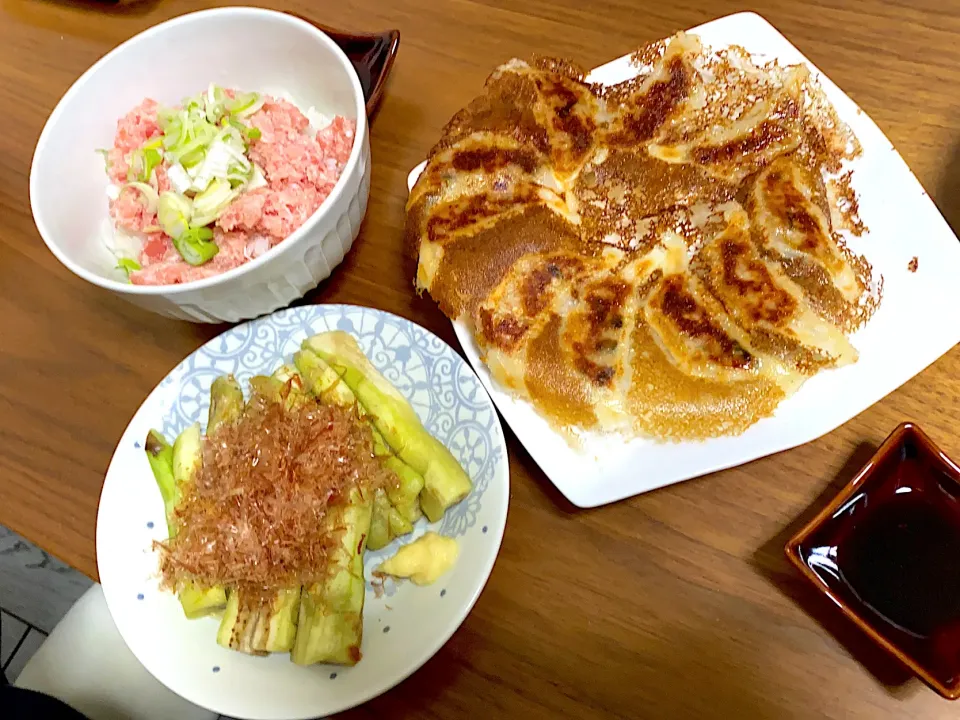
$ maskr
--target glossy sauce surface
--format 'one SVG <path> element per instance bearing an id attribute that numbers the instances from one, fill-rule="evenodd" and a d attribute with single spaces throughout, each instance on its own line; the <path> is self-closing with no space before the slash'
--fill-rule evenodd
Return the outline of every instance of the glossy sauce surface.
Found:
<path id="1" fill-rule="evenodd" d="M 856 494 L 808 538 L 801 550 L 805 562 L 836 594 L 885 638 L 914 659 L 945 684 L 960 682 L 960 494 L 960 483 L 950 467 L 923 452 L 913 438 L 909 437 L 879 464 Z"/>

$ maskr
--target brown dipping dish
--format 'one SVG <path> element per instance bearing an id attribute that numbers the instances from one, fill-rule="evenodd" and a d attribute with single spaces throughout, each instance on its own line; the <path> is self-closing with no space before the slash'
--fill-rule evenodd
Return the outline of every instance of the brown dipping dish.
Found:
<path id="1" fill-rule="evenodd" d="M 937 692 L 949 699 L 960 698 L 960 469 L 915 425 L 905 422 L 886 439 L 872 459 L 818 516 L 799 532 L 785 547 L 788 559 L 851 620 Z"/>
<path id="2" fill-rule="evenodd" d="M 385 85 L 398 51 L 400 39 L 399 30 L 393 29 L 378 33 L 345 32 L 314 21 L 301 14 L 289 13 L 313 25 L 325 33 L 344 51 L 357 73 L 363 93 L 368 117 L 372 120 L 377 110 L 384 91 Z"/>

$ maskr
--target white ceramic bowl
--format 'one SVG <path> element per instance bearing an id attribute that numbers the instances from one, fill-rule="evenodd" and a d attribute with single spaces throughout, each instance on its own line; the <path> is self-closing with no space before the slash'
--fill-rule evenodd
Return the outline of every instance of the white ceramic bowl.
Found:
<path id="1" fill-rule="evenodd" d="M 171 317 L 203 322 L 236 321 L 265 314 L 296 300 L 329 276 L 354 241 L 366 208 L 370 182 L 370 151 L 364 99 L 359 81 L 346 55 L 327 35 L 303 20 L 278 12 L 254 8 L 223 8 L 182 15 L 131 38 L 97 62 L 72 85 L 53 111 L 38 141 L 31 170 L 30 193 L 33 216 L 42 238 L 57 258 L 76 275 L 144 308 Z M 137 286 L 124 282 L 114 271 L 115 261 L 101 240 L 108 215 L 106 189 L 108 182 L 97 148 L 112 147 L 117 120 L 148 96 L 162 103 L 175 103 L 206 88 L 210 83 L 273 94 L 289 94 L 303 110 L 311 107 L 328 116 L 340 115 L 357 120 L 354 146 L 341 178 L 321 207 L 295 233 L 263 255 L 221 275 L 181 285 Z"/>

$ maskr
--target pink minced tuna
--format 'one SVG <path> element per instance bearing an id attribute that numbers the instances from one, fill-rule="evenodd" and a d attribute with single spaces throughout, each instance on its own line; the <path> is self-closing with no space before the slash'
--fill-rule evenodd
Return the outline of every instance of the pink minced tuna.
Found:
<path id="1" fill-rule="evenodd" d="M 140 259 L 141 269 L 129 273 L 131 283 L 147 285 L 175 284 L 206 278 L 236 267 L 261 254 L 293 233 L 316 211 L 331 192 L 350 155 L 356 128 L 355 122 L 338 116 L 326 127 L 313 134 L 306 116 L 290 102 L 268 96 L 260 110 L 246 120 L 260 131 L 260 138 L 251 142 L 248 155 L 262 170 L 268 185 L 241 194 L 219 217 L 214 228 L 214 238 L 219 248 L 217 255 L 204 265 L 192 266 L 181 258 L 169 237 L 159 230 L 156 215 L 147 210 L 138 191 L 127 187 L 110 204 L 110 213 L 117 227 L 145 237 Z M 131 153 L 153 138 L 162 136 L 157 119 L 159 105 L 148 98 L 119 121 L 114 146 L 108 153 L 108 173 L 113 183 L 121 187 L 126 181 Z M 156 189 L 163 191 L 170 188 L 164 164 L 155 169 Z"/>

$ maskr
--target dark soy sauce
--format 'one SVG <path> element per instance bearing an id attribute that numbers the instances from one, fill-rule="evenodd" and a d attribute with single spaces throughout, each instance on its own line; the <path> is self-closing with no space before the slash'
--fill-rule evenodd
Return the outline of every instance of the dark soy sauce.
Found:
<path id="1" fill-rule="evenodd" d="M 960 489 L 960 484 L 936 458 L 926 456 L 909 437 L 902 446 L 881 461 L 856 495 L 804 542 L 804 559 L 829 587 L 882 635 L 947 684 L 960 677 Z"/>
<path id="2" fill-rule="evenodd" d="M 924 499 L 924 493 L 911 492 L 894 496 L 868 516 L 838 551 L 838 564 L 841 577 L 864 603 L 888 623 L 920 638 L 932 638 L 937 629 L 960 619 L 960 533 L 940 505 Z"/>

